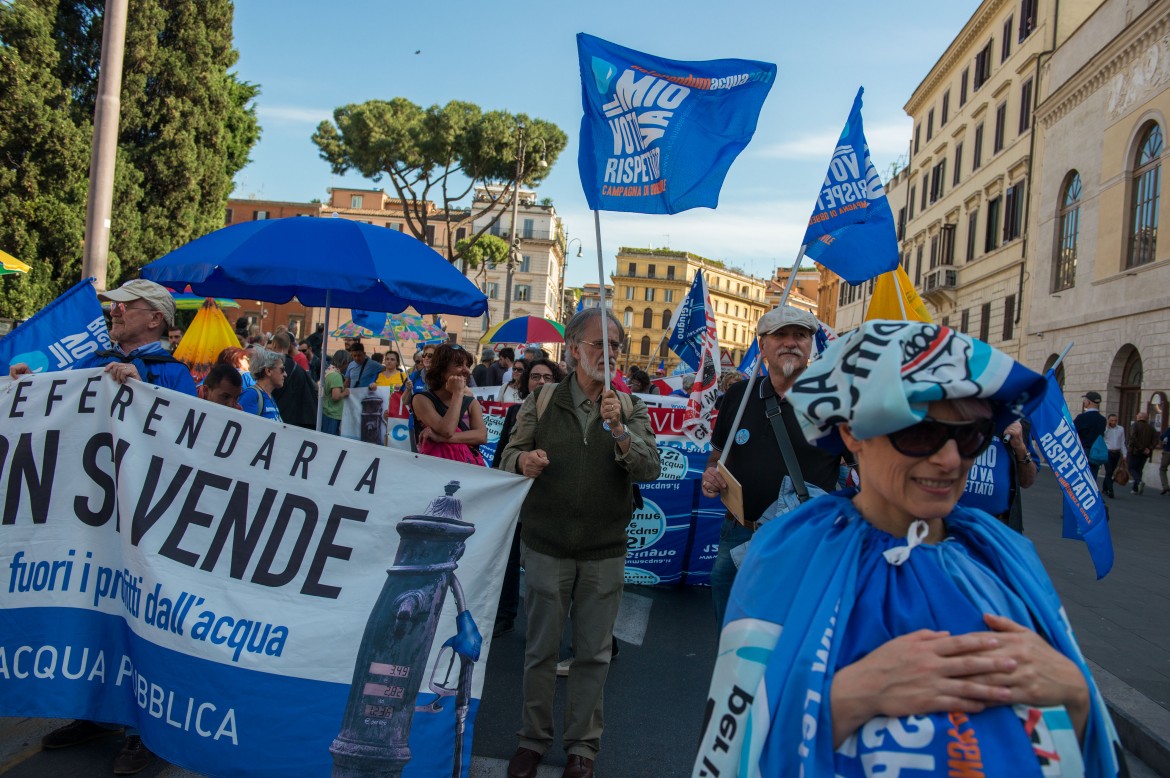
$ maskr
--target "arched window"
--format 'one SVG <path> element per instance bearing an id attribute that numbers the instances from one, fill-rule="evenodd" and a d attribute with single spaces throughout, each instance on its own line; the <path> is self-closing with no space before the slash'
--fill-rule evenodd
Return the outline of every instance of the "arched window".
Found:
<path id="1" fill-rule="evenodd" d="M 643 336 L 641 340 L 641 356 L 649 356 L 651 351 L 651 340 L 649 336 Z"/>
<path id="2" fill-rule="evenodd" d="M 1152 262 L 1155 257 L 1160 187 L 1160 157 L 1162 150 L 1162 131 L 1156 123 L 1148 127 L 1142 137 L 1134 163 L 1131 204 L 1131 228 L 1126 267 L 1130 268 Z"/>
<path id="3" fill-rule="evenodd" d="M 653 310 L 650 308 L 645 308 L 643 316 L 642 327 L 645 329 L 653 329 Z"/>
<path id="4" fill-rule="evenodd" d="M 1075 283 L 1079 229 L 1079 212 L 1081 201 L 1081 179 L 1078 172 L 1073 171 L 1067 179 L 1058 213 L 1059 234 L 1052 291 L 1056 292 L 1073 287 Z"/>
<path id="5" fill-rule="evenodd" d="M 634 313 L 632 308 L 627 307 L 624 312 L 623 317 L 623 326 L 628 328 L 633 326 L 633 319 Z"/>
<path id="6" fill-rule="evenodd" d="M 662 329 L 669 329 L 672 313 L 669 309 L 663 311 L 662 314 L 661 325 Z"/>

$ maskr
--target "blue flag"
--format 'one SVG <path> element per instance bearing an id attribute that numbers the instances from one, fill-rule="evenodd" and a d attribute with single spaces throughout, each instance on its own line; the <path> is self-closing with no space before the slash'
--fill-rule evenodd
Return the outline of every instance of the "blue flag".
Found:
<path id="1" fill-rule="evenodd" d="M 1081 445 L 1070 414 L 1053 371 L 1049 370 L 1046 375 L 1047 387 L 1042 401 L 1029 417 L 1032 424 L 1032 433 L 1059 483 L 1063 493 L 1064 538 L 1082 539 L 1086 543 L 1099 580 L 1111 570 L 1114 556 L 1110 532 L 1101 495 Z"/>
<path id="2" fill-rule="evenodd" d="M 579 298 L 574 312 L 580 312 L 584 310 L 584 301 L 583 297 Z"/>
<path id="3" fill-rule="evenodd" d="M 754 134 L 760 110 L 777 73 L 775 64 L 736 59 L 693 62 L 670 60 L 628 49 L 580 32 L 577 37 L 584 113 L 580 132 L 579 167 L 584 193 L 592 210 L 671 214 L 697 207 L 715 208 L 727 170 Z"/>
<path id="4" fill-rule="evenodd" d="M 0 372 L 6 374 L 10 365 L 18 363 L 27 364 L 34 373 L 51 372 L 70 369 L 74 363 L 96 351 L 112 348 L 104 317 L 93 284 L 93 278 L 87 278 L 72 287 L 0 340 Z"/>
<path id="5" fill-rule="evenodd" d="M 701 356 L 703 336 L 706 328 L 706 311 L 707 289 L 702 270 L 696 272 L 691 288 L 687 296 L 676 310 L 670 324 L 670 335 L 667 346 L 678 355 L 687 368 L 685 372 L 697 371 Z"/>
<path id="6" fill-rule="evenodd" d="M 759 342 L 758 338 L 753 340 L 737 369 L 742 374 L 746 377 L 750 377 L 755 368 L 756 363 L 760 358 Z M 760 375 L 767 375 L 767 368 L 766 364 L 760 364 Z"/>
<path id="7" fill-rule="evenodd" d="M 893 270 L 900 262 L 893 216 L 879 176 L 872 163 L 863 128 L 861 112 L 863 89 L 859 89 L 847 122 L 841 134 L 803 240 L 806 256 L 824 265 L 850 283 L 857 284 Z"/>

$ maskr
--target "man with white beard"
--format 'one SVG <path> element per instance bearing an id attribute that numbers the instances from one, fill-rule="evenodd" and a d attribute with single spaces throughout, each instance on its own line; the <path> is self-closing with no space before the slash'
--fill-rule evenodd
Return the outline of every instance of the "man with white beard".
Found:
<path id="1" fill-rule="evenodd" d="M 744 515 L 741 522 L 728 510 L 721 527 L 718 553 L 711 572 L 710 582 L 717 626 L 721 631 L 726 607 L 737 569 L 731 555 L 732 549 L 750 540 L 761 515 L 777 499 L 782 481 L 789 472 L 771 418 L 778 413 L 783 421 L 782 430 L 789 441 L 804 482 L 830 492 L 837 487 L 840 456 L 827 453 L 806 442 L 792 408 L 784 396 L 807 366 L 818 324 L 812 313 L 789 306 L 774 308 L 759 319 L 757 329 L 760 352 L 767 366 L 768 375 L 759 377 L 747 402 L 741 422 L 725 465 L 742 487 Z M 702 493 L 709 498 L 724 494 L 729 486 L 717 468 L 717 462 L 727 444 L 733 421 L 748 385 L 745 380 L 731 386 L 724 397 L 712 438 L 712 448 L 702 480 Z"/>

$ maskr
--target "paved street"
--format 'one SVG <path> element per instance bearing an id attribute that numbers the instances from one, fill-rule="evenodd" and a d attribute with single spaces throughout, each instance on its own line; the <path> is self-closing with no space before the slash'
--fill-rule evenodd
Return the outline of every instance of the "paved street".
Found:
<path id="1" fill-rule="evenodd" d="M 1138 498 L 1127 491 L 1109 503 L 1116 558 L 1114 569 L 1105 580 L 1096 582 L 1086 548 L 1079 542 L 1060 539 L 1059 495 L 1050 477 L 1044 475 L 1026 495 L 1027 533 L 1038 548 L 1064 602 L 1087 657 L 1101 669 L 1099 682 L 1111 700 L 1118 699 L 1157 738 L 1170 743 L 1170 618 L 1170 497 L 1160 497 L 1155 489 Z M 607 692 L 605 749 L 597 762 L 598 774 L 619 778 L 630 776 L 687 776 L 701 719 L 709 672 L 714 660 L 714 629 L 707 590 L 628 587 L 618 628 L 624 649 L 612 669 Z M 474 743 L 473 776 L 500 776 L 514 747 L 519 720 L 523 640 L 519 631 L 494 642 Z M 39 737 L 59 722 L 23 719 L 0 719 L 0 774 L 7 778 L 70 778 L 107 775 L 119 742 L 114 738 L 59 752 L 39 752 Z M 194 774 L 159 763 L 140 774 L 147 778 L 191 778 Z M 549 753 L 540 776 L 559 776 L 565 757 L 558 747 Z M 1157 772 L 1130 755 L 1133 776 L 1170 775 L 1165 766 Z"/>

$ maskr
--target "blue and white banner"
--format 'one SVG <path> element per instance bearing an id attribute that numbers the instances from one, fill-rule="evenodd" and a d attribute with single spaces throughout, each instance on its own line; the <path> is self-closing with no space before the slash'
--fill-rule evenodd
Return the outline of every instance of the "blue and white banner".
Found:
<path id="1" fill-rule="evenodd" d="M 627 583 L 651 585 L 680 582 L 684 573 L 687 549 L 692 527 L 692 515 L 698 480 L 683 476 L 639 485 L 644 506 L 634 511 L 627 532 L 628 549 L 625 566 L 625 579 Z"/>
<path id="2" fill-rule="evenodd" d="M 671 60 L 632 50 L 580 32 L 577 37 L 582 89 L 583 113 L 578 163 L 584 193 L 591 209 L 671 215 L 695 207 L 715 207 L 728 168 L 753 136 L 760 111 L 776 75 L 776 65 L 736 58 L 696 62 Z"/>
<path id="3" fill-rule="evenodd" d="M 0 539 L 0 716 L 81 718 L 137 726 L 149 748 L 171 763 L 212 776 L 327 776 L 339 765 L 351 773 L 394 764 L 407 776 L 451 776 L 458 739 L 465 776 L 492 630 L 507 553 L 529 480 L 489 469 L 418 456 L 291 427 L 136 381 L 119 386 L 98 369 L 0 381 L 0 481 L 8 488 Z"/>
<path id="4" fill-rule="evenodd" d="M 894 220 L 880 177 L 872 162 L 864 133 L 861 113 L 863 89 L 859 89 L 847 122 L 840 136 L 803 240 L 806 256 L 824 265 L 850 283 L 857 284 L 892 270 L 900 264 Z"/>
<path id="5" fill-rule="evenodd" d="M 760 357 L 759 343 L 758 338 L 754 338 L 737 369 L 737 370 L 746 377 L 750 377 L 756 368 L 756 364 Z M 761 374 L 766 374 L 766 365 L 761 364 L 760 369 Z"/>
<path id="6" fill-rule="evenodd" d="M 72 287 L 0 340 L 0 375 L 7 375 L 9 366 L 18 363 L 27 364 L 34 373 L 51 372 L 69 369 L 74 363 L 99 350 L 111 349 L 111 345 L 103 313 L 94 288 L 92 278 L 87 278 Z"/>
<path id="7" fill-rule="evenodd" d="M 675 310 L 669 325 L 670 335 L 666 345 L 682 359 L 678 367 L 684 372 L 695 372 L 699 367 L 707 325 L 707 302 L 709 297 L 704 274 L 700 269 L 696 273 L 687 296 Z"/>
<path id="8" fill-rule="evenodd" d="M 1029 416 L 1032 426 L 1032 434 L 1061 487 L 1063 496 L 1063 537 L 1083 540 L 1086 544 L 1098 578 L 1103 578 L 1112 568 L 1114 554 L 1109 527 L 1101 494 L 1077 435 L 1071 415 L 1063 397 L 1063 392 L 1051 369 L 1046 374 L 1047 388 L 1041 403 Z"/>

